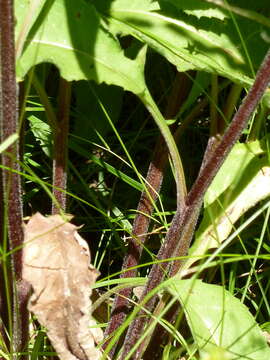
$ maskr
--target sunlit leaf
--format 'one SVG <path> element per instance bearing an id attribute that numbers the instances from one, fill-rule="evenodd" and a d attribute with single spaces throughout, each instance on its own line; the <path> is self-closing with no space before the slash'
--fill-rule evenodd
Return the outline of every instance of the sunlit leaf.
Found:
<path id="1" fill-rule="evenodd" d="M 206 253 L 207 250 L 217 248 L 230 234 L 236 221 L 247 211 L 261 201 L 270 195 L 270 169 L 265 151 L 265 140 L 260 141 L 256 141 L 246 144 L 236 144 L 228 156 L 206 193 L 204 200 L 204 209 L 203 218 L 199 227 L 196 233 L 196 239 L 189 251 L 190 258 L 186 260 L 183 269 L 190 267 L 196 260 L 196 255 L 200 256 Z"/>
<path id="2" fill-rule="evenodd" d="M 103 82 L 120 86 L 136 94 L 143 93 L 145 88 L 143 71 L 144 67 L 143 62 L 138 59 L 132 60 L 126 57 L 117 40 L 105 28 L 103 21 L 93 6 L 82 0 L 72 1 L 74 0 L 56 0 L 49 3 L 40 15 L 31 29 L 27 39 L 21 56 L 17 60 L 17 77 L 21 81 L 32 66 L 44 62 L 48 62 L 57 66 L 60 71 L 62 77 L 69 81 L 76 80 L 95 80 L 98 84 Z M 21 16 L 25 16 L 30 1 L 24 0 L 18 0 L 16 3 L 16 16 L 18 20 L 18 27 L 23 23 Z M 17 28 L 17 34 L 21 29 Z"/>
<path id="3" fill-rule="evenodd" d="M 214 4 L 210 4 L 200 1 L 201 6 L 195 10 L 195 6 L 199 2 L 181 1 L 171 1 L 161 0 L 157 2 L 145 1 L 135 1 L 131 7 L 129 1 L 116 0 L 104 11 L 104 4 L 100 5 L 98 1 L 92 1 L 110 24 L 110 28 L 115 34 L 132 35 L 144 42 L 164 56 L 181 71 L 195 69 L 218 74 L 245 85 L 251 85 L 254 74 L 254 67 L 258 67 L 269 47 L 260 35 L 266 30 L 263 25 L 249 19 L 238 16 L 235 23 L 228 11 L 219 8 Z"/>
<path id="4" fill-rule="evenodd" d="M 258 360 L 268 360 L 270 356 L 270 351 L 263 333 L 246 306 L 221 286 L 207 284 L 199 280 L 180 280 L 176 276 L 168 288 L 169 292 L 178 298 L 182 305 L 190 328 L 202 359 L 215 359 L 210 357 L 211 354 L 223 354 L 218 359 L 237 360 L 241 359 Z"/>

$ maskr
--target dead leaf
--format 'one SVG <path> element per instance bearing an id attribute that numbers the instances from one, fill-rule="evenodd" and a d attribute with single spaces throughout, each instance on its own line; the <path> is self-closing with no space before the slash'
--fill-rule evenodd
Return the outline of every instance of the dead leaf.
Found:
<path id="1" fill-rule="evenodd" d="M 34 290 L 27 308 L 36 315 L 40 324 L 47 328 L 47 335 L 61 360 L 97 360 L 101 358 L 102 353 L 95 345 L 104 339 L 102 329 L 96 327 L 96 322 L 91 316 L 91 287 L 99 274 L 90 264 L 90 253 L 87 243 L 79 235 L 76 226 L 64 220 L 60 215 L 45 217 L 38 213 L 31 217 L 24 230 L 25 236 L 23 254 L 23 279 L 29 282 Z"/>

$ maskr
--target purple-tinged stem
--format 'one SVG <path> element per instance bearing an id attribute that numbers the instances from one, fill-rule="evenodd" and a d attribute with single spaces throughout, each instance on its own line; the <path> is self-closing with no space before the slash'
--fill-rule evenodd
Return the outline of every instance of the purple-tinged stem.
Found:
<path id="1" fill-rule="evenodd" d="M 157 199 L 163 180 L 163 174 L 168 161 L 168 150 L 164 140 L 160 137 L 157 141 L 153 159 L 149 167 L 146 179 L 146 184 L 147 190 L 142 193 L 137 210 L 137 214 L 133 223 L 132 236 L 129 242 L 128 251 L 123 263 L 122 269 L 125 270 L 129 268 L 136 267 L 139 263 L 140 258 L 144 243 L 146 239 L 150 221 L 150 217 L 154 208 L 153 204 Z M 182 73 L 177 73 L 174 83 L 168 102 L 165 117 L 169 119 L 174 117 L 178 113 L 179 109 L 189 92 L 192 84 L 189 77 Z M 108 338 L 123 322 L 127 314 L 129 307 L 129 299 L 133 290 L 129 288 L 126 288 L 120 291 L 114 302 L 110 321 L 105 333 L 105 338 Z M 123 271 L 120 278 L 135 277 L 137 273 L 136 268 L 128 271 Z M 116 343 L 114 347 L 110 352 L 110 358 L 114 354 Z M 106 348 L 108 341 L 102 346 Z"/>
<path id="2" fill-rule="evenodd" d="M 201 171 L 191 190 L 187 196 L 186 203 L 182 211 L 177 210 L 163 245 L 160 250 L 157 259 L 162 260 L 175 256 L 185 256 L 188 251 L 198 217 L 204 194 L 232 147 L 240 137 L 251 115 L 254 111 L 260 100 L 270 81 L 270 52 L 269 50 L 257 73 L 254 83 L 233 119 L 231 124 L 225 133 L 222 139 Z M 144 329 L 149 320 L 146 316 L 141 316 L 145 313 L 141 311 L 129 327 L 125 341 L 122 356 L 122 360 L 124 360 L 129 352 L 134 346 L 141 336 Z M 162 264 L 154 264 L 150 272 L 148 281 L 141 297 L 140 301 L 153 289 L 160 284 L 166 272 L 168 272 L 170 265 L 167 261 Z M 177 273 L 181 265 L 181 261 L 175 261 L 169 275 Z M 148 311 L 152 312 L 155 304 L 152 298 L 145 306 Z M 138 350 L 131 358 L 136 360 L 140 358 L 141 354 Z"/>
<path id="3" fill-rule="evenodd" d="M 21 184 L 19 175 L 10 171 L 3 171 L 2 183 L 3 187 L 4 213 L 7 213 L 9 246 L 11 250 L 19 247 L 12 255 L 13 279 L 13 327 L 12 331 L 13 339 L 13 344 L 12 351 L 22 351 L 28 340 L 28 327 L 29 323 L 28 318 L 27 303 L 29 292 L 29 285 L 22 280 L 22 246 L 23 240 L 22 217 L 22 200 Z M 17 91 L 15 73 L 14 23 L 13 4 L 13 0 L 0 0 L 0 64 L 1 68 L 0 77 L 0 84 L 1 88 L 0 93 L 1 98 L 0 103 L 0 115 L 1 141 L 18 131 L 18 127 L 17 120 L 18 116 L 17 109 Z M 10 146 L 2 156 L 2 164 L 10 169 L 19 170 L 18 162 L 19 156 L 18 141 Z"/>
<path id="4" fill-rule="evenodd" d="M 254 83 L 235 115 L 229 127 L 225 133 L 219 145 L 208 161 L 192 188 L 187 197 L 187 205 L 189 206 L 203 197 L 208 187 L 221 166 L 232 147 L 240 137 L 247 124 L 250 117 L 255 110 L 269 84 L 270 78 L 270 50 L 269 50 L 257 73 Z"/>
<path id="5" fill-rule="evenodd" d="M 153 202 L 155 202 L 163 180 L 163 171 L 164 167 L 167 162 L 167 152 L 163 141 L 161 147 L 158 143 L 153 161 L 150 164 L 146 179 L 146 183 L 152 186 L 147 185 L 148 195 L 146 191 L 144 191 L 141 196 L 137 210 L 137 214 L 133 224 L 132 236 L 129 241 L 128 252 L 123 263 L 122 269 L 126 269 L 131 268 L 139 264 L 139 261 L 143 247 L 143 245 L 146 239 L 150 220 L 150 216 L 153 210 Z M 129 303 L 128 299 L 131 295 L 132 289 L 126 288 L 121 290 L 115 300 L 112 310 L 110 321 L 105 333 L 105 339 L 118 328 L 123 322 L 129 310 Z M 135 277 L 137 273 L 136 268 L 122 273 L 121 278 Z M 112 349 L 109 356 L 113 356 L 114 349 Z M 103 345 L 106 349 L 107 343 Z M 162 155 L 166 154 L 166 157 Z"/>
<path id="6" fill-rule="evenodd" d="M 61 78 L 60 81 L 59 99 L 58 118 L 57 126 L 55 130 L 54 139 L 54 149 L 53 172 L 53 193 L 57 201 L 57 202 L 52 204 L 52 214 L 57 214 L 61 208 L 64 212 L 66 208 L 66 193 L 65 193 L 67 181 L 67 167 L 68 145 L 69 117 L 70 111 L 71 83 Z M 64 190 L 62 191 L 58 190 L 57 188 Z"/>
<path id="7" fill-rule="evenodd" d="M 149 345 L 147 348 L 147 352 L 143 355 L 147 358 L 153 358 L 151 359 L 158 358 L 159 354 L 157 349 L 156 344 L 161 344 L 165 337 L 167 333 L 163 326 L 158 323 L 154 332 L 151 336 L 151 340 Z M 194 120 L 194 119 L 202 110 L 208 103 L 209 100 L 206 96 L 201 102 L 197 104 L 188 116 L 184 120 L 180 127 L 178 127 L 174 133 L 174 137 L 176 142 L 177 143 L 190 122 Z M 177 105 L 170 107 L 174 110 L 170 111 L 166 114 L 168 118 L 173 118 L 179 109 L 179 103 L 181 104 L 184 100 L 183 97 L 179 102 L 178 96 L 177 96 L 172 99 L 171 103 Z M 166 319 L 170 322 L 170 320 L 174 320 L 175 316 L 175 312 L 177 311 L 177 304 L 175 304 L 172 310 L 171 308 L 166 315 Z M 144 343 L 142 343 L 137 351 L 141 353 L 146 347 Z M 221 85 L 218 91 L 219 91 L 225 87 L 227 81 Z"/>

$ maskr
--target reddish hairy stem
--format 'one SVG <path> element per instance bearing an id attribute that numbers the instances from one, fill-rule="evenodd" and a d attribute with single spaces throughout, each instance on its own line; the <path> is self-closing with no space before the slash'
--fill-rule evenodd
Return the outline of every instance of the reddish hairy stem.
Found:
<path id="1" fill-rule="evenodd" d="M 55 129 L 54 144 L 53 176 L 53 193 L 57 201 L 56 205 L 53 201 L 52 208 L 52 214 L 56 214 L 59 213 L 59 208 L 65 211 L 66 207 L 66 192 L 65 194 L 67 179 L 67 152 L 68 142 L 69 120 L 70 109 L 71 87 L 71 83 L 61 78 L 60 81 L 59 100 L 58 119 L 57 128 Z M 64 190 L 62 191 L 58 190 L 57 188 Z"/>
<path id="2" fill-rule="evenodd" d="M 158 143 L 154 158 L 150 165 L 146 179 L 147 184 L 151 184 L 151 187 L 146 184 L 148 192 L 151 197 L 151 201 L 150 199 L 145 191 L 142 193 L 137 210 L 137 214 L 135 218 L 133 226 L 132 237 L 129 242 L 128 252 L 124 260 L 122 269 L 127 269 L 136 266 L 139 262 L 142 250 L 142 246 L 146 240 L 150 219 L 149 217 L 153 210 L 153 202 L 155 202 L 163 179 L 163 170 L 167 161 L 167 152 L 164 148 L 164 142 L 162 142 L 162 146 Z M 122 324 L 128 311 L 128 298 L 131 296 L 132 288 L 126 288 L 121 290 L 115 300 L 112 310 L 110 322 L 105 333 L 105 339 L 113 332 Z M 120 277 L 122 278 L 135 277 L 137 273 L 136 268 L 128 271 L 123 272 Z M 114 348 L 109 355 L 113 356 Z M 106 349 L 107 343 L 103 345 Z"/>
<path id="3" fill-rule="evenodd" d="M 155 328 L 148 345 L 143 355 L 143 360 L 157 360 L 162 358 L 161 354 L 164 349 L 162 345 L 168 344 L 168 336 L 169 334 L 162 324 L 158 323 Z M 163 319 L 169 323 L 174 324 L 176 319 L 179 314 L 179 310 L 180 306 L 179 302 L 175 302 L 168 310 L 164 315 Z M 166 299 L 161 299 L 157 307 L 156 306 L 155 312 L 160 311 L 156 315 L 158 316 L 161 310 L 165 307 L 165 302 L 167 303 L 170 297 L 166 296 Z"/>
<path id="4" fill-rule="evenodd" d="M 154 153 L 154 157 L 149 167 L 146 179 L 146 184 L 147 190 L 142 193 L 138 206 L 136 216 L 133 224 L 132 237 L 129 243 L 128 252 L 124 260 L 122 268 L 124 270 L 138 265 L 148 229 L 150 221 L 150 216 L 153 210 L 153 205 L 157 198 L 163 181 L 163 173 L 168 161 L 168 152 L 167 147 L 163 139 L 159 136 Z M 165 118 L 173 118 L 178 111 L 182 103 L 190 90 L 192 83 L 189 77 L 182 73 L 177 73 L 167 106 Z M 126 288 L 120 291 L 114 302 L 110 321 L 105 333 L 105 339 L 118 328 L 123 322 L 128 311 L 128 301 L 132 292 L 132 288 Z M 137 269 L 132 269 L 121 274 L 121 278 L 135 277 L 137 273 Z M 111 358 L 114 353 L 116 345 L 111 351 L 110 354 Z M 103 347 L 106 348 L 108 342 L 106 342 Z"/>
<path id="5" fill-rule="evenodd" d="M 13 25 L 14 27 L 13 10 L 13 5 L 11 0 L 0 0 L 0 18 L 1 60 L 1 85 L 2 89 L 1 100 L 1 125 L 2 141 L 12 134 L 17 132 L 17 92 L 15 76 L 14 38 Z M 4 177 L 3 181 L 5 202 L 8 207 L 9 217 L 9 231 L 12 231 L 12 246 L 16 247 L 21 245 L 23 237 L 21 224 L 22 220 L 22 207 L 21 198 L 20 179 L 19 175 L 10 173 L 4 171 Z M 2 156 L 3 165 L 18 170 L 18 166 L 15 160 L 18 155 L 18 147 L 17 143 L 8 148 L 5 155 Z M 14 255 L 14 265 L 16 274 L 20 277 L 22 265 L 21 251 L 17 251 Z"/>
<path id="6" fill-rule="evenodd" d="M 232 147 L 239 138 L 249 119 L 256 107 L 268 85 L 270 80 L 270 52 L 269 50 L 257 73 L 254 83 L 232 121 L 219 144 L 209 158 L 199 175 L 187 197 L 186 204 L 181 212 L 177 210 L 163 245 L 160 250 L 158 256 L 158 260 L 164 260 L 175 255 L 180 256 L 186 255 L 192 238 L 202 202 L 203 197 L 207 189 Z M 129 328 L 126 336 L 122 358 L 124 360 L 131 349 L 140 337 L 145 326 L 150 320 L 145 316 L 140 316 L 145 312 L 141 311 L 138 316 L 132 323 Z M 149 279 L 142 295 L 140 301 L 153 289 L 160 284 L 164 276 L 165 272 L 169 270 L 169 263 L 165 262 L 162 265 L 158 264 L 153 265 L 149 275 Z M 170 275 L 176 274 L 181 266 L 181 262 L 175 261 L 173 265 Z M 154 303 L 152 298 L 144 307 L 151 312 L 153 311 Z M 141 355 L 138 350 L 133 357 L 133 359 L 139 359 Z"/>
<path id="7" fill-rule="evenodd" d="M 208 150 L 209 154 L 206 161 L 188 195 L 186 201 L 187 209 L 191 212 L 201 207 L 203 196 L 223 163 L 232 147 L 240 137 L 247 124 L 250 117 L 255 110 L 265 91 L 270 81 L 270 50 L 269 50 L 257 73 L 254 83 L 235 115 L 229 127 L 220 141 L 213 141 L 214 151 Z M 179 245 L 175 255 L 180 257 L 186 255 L 193 235 L 193 233 L 187 235 L 186 238 L 180 237 Z M 180 269 L 182 262 L 177 260 L 173 265 L 171 272 L 171 275 L 176 274 Z M 199 214 L 197 210 L 197 219 Z"/>
<path id="8" fill-rule="evenodd" d="M 22 279 L 22 245 L 23 241 L 21 187 L 20 176 L 14 172 L 3 171 L 2 183 L 3 187 L 3 192 L 4 208 L 7 215 L 9 245 L 10 249 L 20 248 L 12 254 L 13 280 L 14 285 L 13 290 L 13 339 L 15 351 L 22 351 L 28 339 L 28 319 L 27 302 L 29 291 L 29 286 Z M 17 116 L 17 91 L 15 73 L 14 23 L 13 6 L 13 0 L 0 0 L 0 64 L 1 68 L 0 79 L 1 90 L 0 111 L 1 141 L 5 140 L 10 135 L 18 131 Z M 10 146 L 2 157 L 2 162 L 4 166 L 19 171 L 19 166 L 17 161 L 19 158 L 19 154 L 18 141 Z"/>
<path id="9" fill-rule="evenodd" d="M 235 115 L 229 127 L 225 133 L 219 145 L 208 161 L 192 188 L 187 197 L 187 205 L 191 205 L 203 196 L 206 190 L 212 181 L 217 172 L 221 166 L 232 147 L 240 137 L 249 119 L 259 102 L 270 81 L 270 52 L 269 50 L 260 68 L 257 73 L 254 83 Z"/>
<path id="10" fill-rule="evenodd" d="M 142 354 L 145 349 L 147 350 L 144 355 L 146 358 L 153 359 L 158 358 L 160 351 L 157 350 L 156 344 L 161 344 L 165 340 L 167 332 L 161 324 L 157 324 L 148 347 L 147 348 L 143 342 L 138 349 L 137 354 Z M 206 106 L 209 100 L 207 97 L 199 103 L 191 112 L 180 127 L 178 127 L 174 134 L 174 136 L 177 142 L 183 133 L 187 126 L 202 109 L 202 108 Z M 202 163 L 200 172 L 207 161 L 210 154 L 218 144 L 220 139 L 215 137 L 211 137 L 208 142 L 208 144 Z M 166 320 L 171 323 L 175 320 L 177 309 L 179 306 L 178 304 L 174 304 L 173 309 L 170 309 L 166 315 Z M 194 227 L 198 218 L 194 218 L 193 223 Z M 158 303 L 160 304 L 162 300 Z M 155 308 L 157 309 L 159 305 Z M 180 224 L 179 227 L 180 230 Z"/>

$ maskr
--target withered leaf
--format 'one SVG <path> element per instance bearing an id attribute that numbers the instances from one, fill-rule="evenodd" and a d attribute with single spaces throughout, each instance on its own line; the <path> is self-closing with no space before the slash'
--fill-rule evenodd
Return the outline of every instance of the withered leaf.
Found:
<path id="1" fill-rule="evenodd" d="M 23 268 L 23 279 L 29 282 L 34 290 L 28 305 L 29 310 L 35 314 L 38 320 L 47 330 L 47 335 L 61 360 L 96 360 L 101 358 L 101 352 L 96 346 L 103 338 L 103 331 L 99 328 L 95 328 L 96 322 L 91 316 L 91 286 L 96 280 L 98 273 L 90 264 L 90 252 L 87 244 L 80 236 L 75 225 L 67 222 L 59 215 L 45 217 L 37 212 L 29 221 L 24 229 Z"/>

